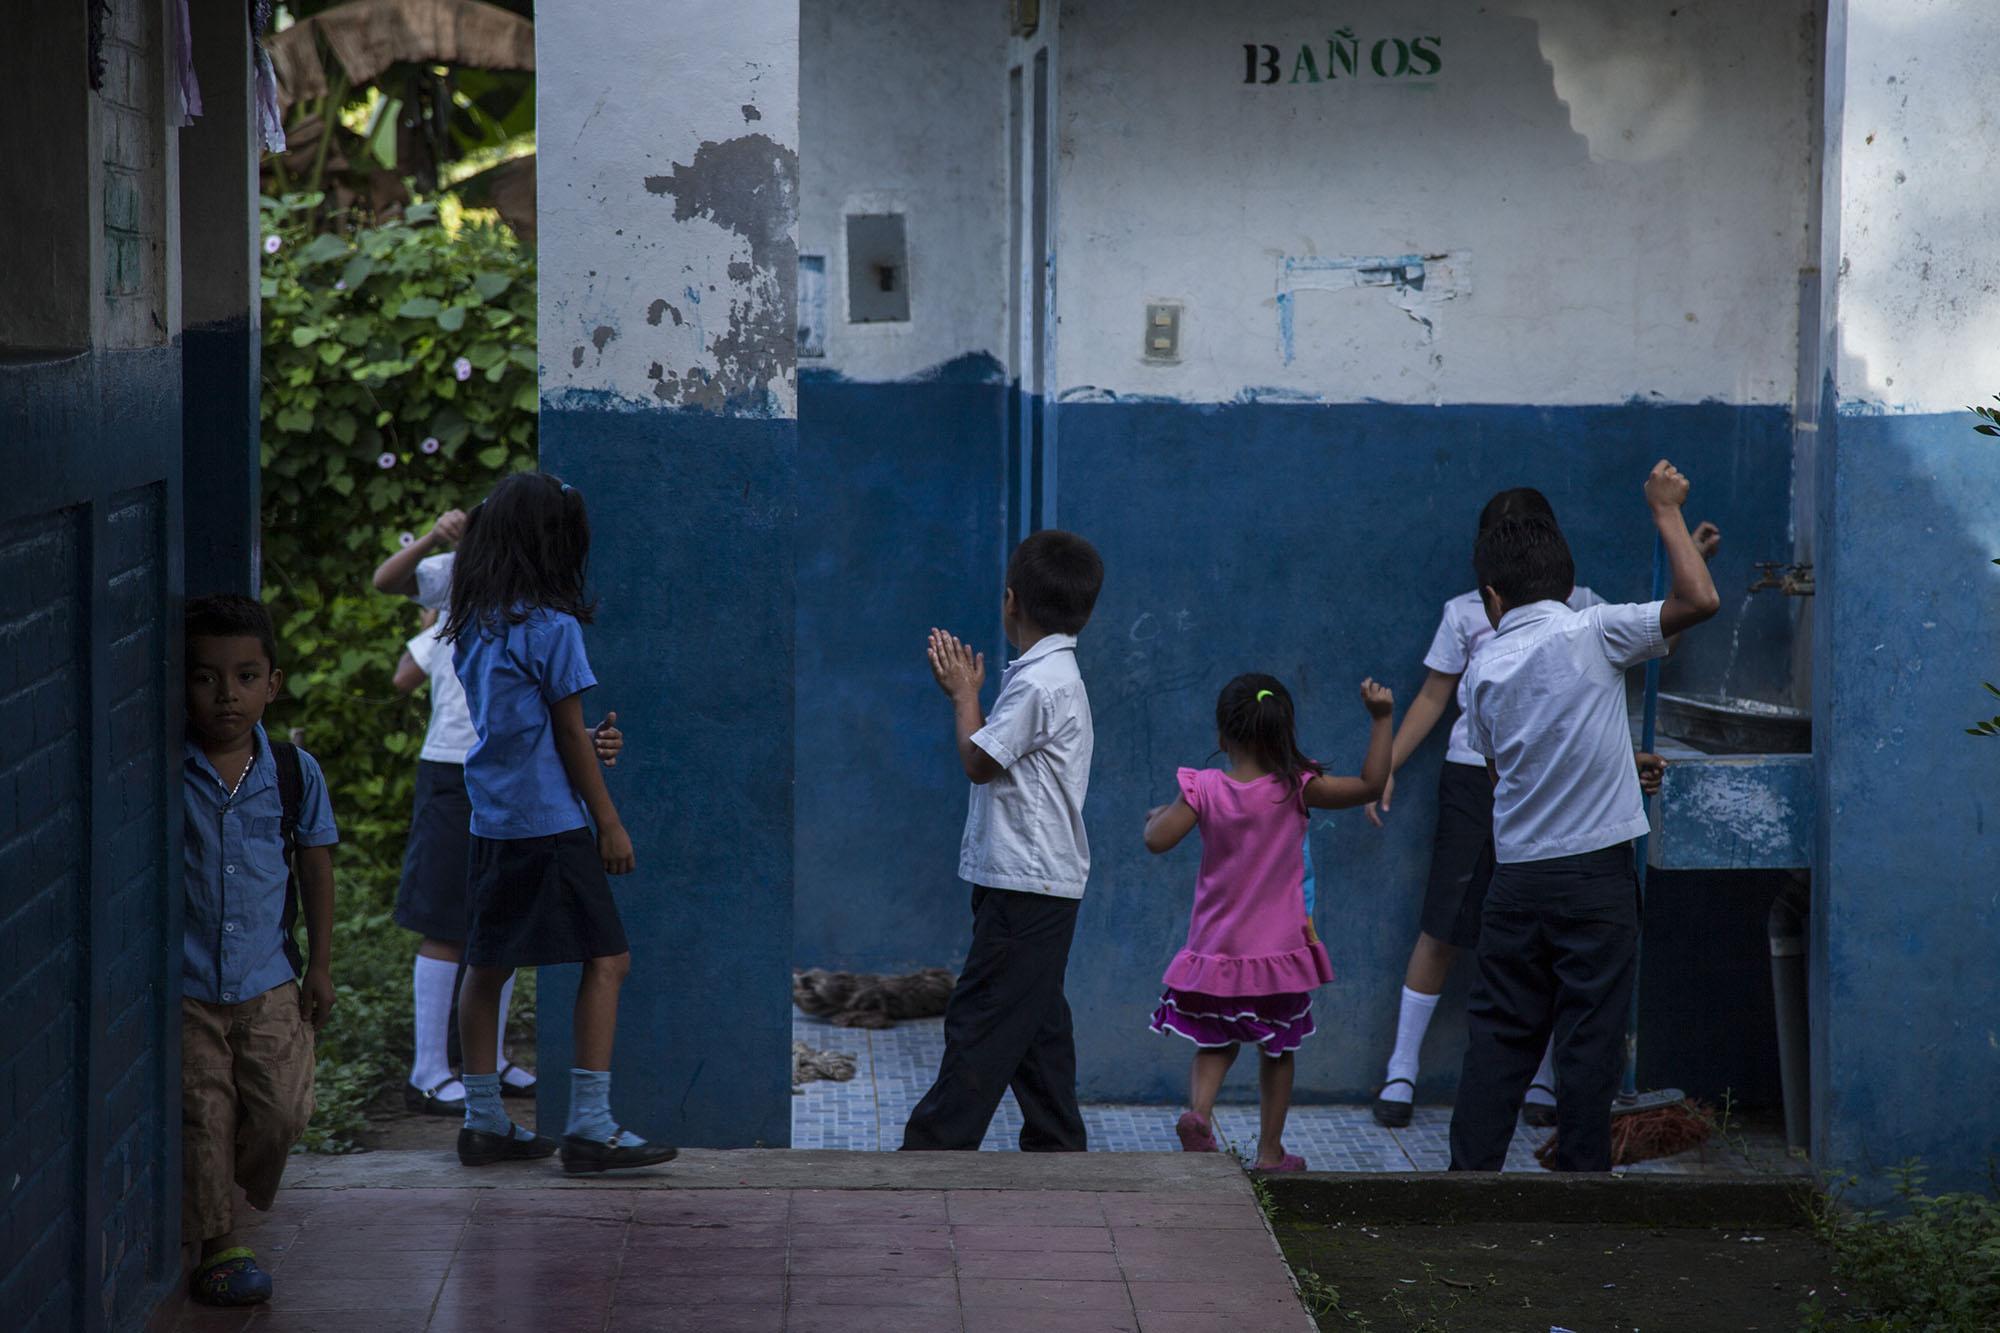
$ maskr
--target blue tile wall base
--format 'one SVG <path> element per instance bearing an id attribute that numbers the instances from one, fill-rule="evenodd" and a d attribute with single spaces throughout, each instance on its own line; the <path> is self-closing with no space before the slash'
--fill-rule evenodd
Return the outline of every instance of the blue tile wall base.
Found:
<path id="1" fill-rule="evenodd" d="M 1648 842 L 1649 864 L 1658 869 L 1715 870 L 1802 869 L 1809 866 L 1815 811 L 1812 756 L 1790 755 L 1700 756 L 1674 759 L 1667 770 L 1660 795 L 1650 803 L 1654 831 Z"/>
<path id="2" fill-rule="evenodd" d="M 602 603 L 586 641 L 600 684 L 584 701 L 588 720 L 616 709 L 628 746 L 609 784 L 636 849 L 638 872 L 612 882 L 633 954 L 622 999 L 612 1107 L 623 1123 L 640 1133 L 698 1147 L 784 1146 L 788 1142 L 794 742 L 796 427 L 790 419 L 733 417 L 574 399 L 565 407 L 544 403 L 540 424 L 542 464 L 583 490 L 593 526 L 592 581 Z M 543 969 L 539 1023 L 542 1124 L 561 1125 L 566 1115 L 576 967 Z"/>

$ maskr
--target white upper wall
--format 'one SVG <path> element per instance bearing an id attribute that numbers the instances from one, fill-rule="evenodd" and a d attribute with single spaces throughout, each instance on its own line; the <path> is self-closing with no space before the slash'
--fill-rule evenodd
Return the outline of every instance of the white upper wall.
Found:
<path id="1" fill-rule="evenodd" d="M 1790 404 L 1796 379 L 1799 271 L 1816 254 L 1810 210 L 1818 33 L 1813 0 L 1682 0 L 1678 5 L 1611 0 L 1264 1 L 1248 8 L 1188 0 L 1064 0 L 1061 18 L 1058 209 L 1058 386 L 1206 401 L 1273 389 L 1341 401 L 1586 403 L 1645 398 Z M 1142 362 L 1144 304 L 1152 299 L 1186 302 L 1180 364 Z M 1380 77 L 1370 66 L 1377 41 L 1423 38 L 1438 60 L 1434 76 Z M 1354 259 L 1429 256 L 1422 289 L 1358 285 Z M 1246 85 L 1246 41 L 1277 46 L 1281 83 Z M 1359 72 L 1329 78 L 1329 40 L 1348 27 L 1358 42 Z M 1293 289 L 1289 362 L 1279 297 Z M 1402 63 L 1393 40 L 1382 51 L 1391 76 Z"/>
<path id="2" fill-rule="evenodd" d="M 1995 136 L 1990 85 L 2000 64 L 2000 16 L 1988 0 L 1847 0 L 1844 107 L 1840 110 L 1838 318 L 1840 327 L 1838 389 L 1842 403 L 1863 402 L 1901 411 L 1960 411 L 2000 393 L 2000 252 L 1992 242 L 2000 223 L 2000 203 L 1993 182 L 2000 173 L 2000 136 Z"/>
<path id="3" fill-rule="evenodd" d="M 643 0 L 546 0 L 537 13 L 538 141 L 542 147 L 538 177 L 541 390 L 545 398 L 580 390 L 669 405 L 796 415 L 796 395 L 790 343 L 795 262 L 798 21 L 793 7 L 779 2 L 662 6 Z"/>
<path id="4" fill-rule="evenodd" d="M 917 373 L 966 353 L 987 353 L 1004 362 L 1006 207 L 1004 140 L 1007 5 L 996 0 L 975 6 L 924 0 L 801 0 L 800 130 L 801 166 L 800 253 L 825 259 L 824 358 L 803 358 L 801 368 L 826 368 L 860 380 L 889 380 Z M 844 217 L 872 213 L 903 213 L 909 264 L 910 321 L 849 324 Z"/>

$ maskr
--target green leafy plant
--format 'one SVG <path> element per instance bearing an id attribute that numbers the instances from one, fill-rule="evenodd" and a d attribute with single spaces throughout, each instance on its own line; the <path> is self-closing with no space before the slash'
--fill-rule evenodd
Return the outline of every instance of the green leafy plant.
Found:
<path id="1" fill-rule="evenodd" d="M 419 629 L 414 606 L 371 589 L 373 567 L 447 508 L 469 506 L 509 471 L 533 467 L 536 441 L 535 269 L 533 255 L 502 228 L 470 226 L 451 234 L 427 202 L 382 225 L 328 233 L 315 230 L 316 195 L 263 200 L 262 468 L 265 595 L 276 623 L 288 690 L 271 712 L 273 729 L 293 732 L 325 769 L 341 832 L 334 967 L 339 1002 L 320 1046 L 319 1107 L 308 1145 L 337 1149 L 349 1143 L 367 1101 L 408 1057 L 410 936 L 390 921 L 427 710 L 424 699 L 399 696 L 390 680 L 403 643 Z"/>
<path id="2" fill-rule="evenodd" d="M 1980 1333 L 2000 1327 L 2000 1198 L 1970 1193 L 1926 1194 L 1922 1166 L 1912 1160 L 1893 1171 L 1898 1210 L 1851 1210 L 1842 1205 L 1838 1190 L 1828 1192 L 1815 1213 L 1815 1227 L 1834 1251 L 1837 1274 L 1858 1298 L 1850 1308 L 1830 1314 L 1816 1298 L 1804 1311 L 1808 1329 L 1854 1329 L 1877 1333 Z"/>

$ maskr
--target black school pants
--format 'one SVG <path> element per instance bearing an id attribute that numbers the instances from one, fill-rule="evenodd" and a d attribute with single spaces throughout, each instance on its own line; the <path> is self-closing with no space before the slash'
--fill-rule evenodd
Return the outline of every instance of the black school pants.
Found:
<path id="1" fill-rule="evenodd" d="M 1630 843 L 1575 856 L 1496 867 L 1486 900 L 1477 952 L 1477 977 L 1468 1005 L 1468 1042 L 1451 1127 L 1451 1169 L 1496 1171 L 1502 1168 L 1525 1093 L 1553 1031 L 1558 1120 L 1556 1170 L 1603 1172 L 1611 1167 L 1610 1107 L 1622 1075 L 1628 1008 L 1635 976 L 1640 903 Z"/>
<path id="2" fill-rule="evenodd" d="M 981 887 L 973 891 L 974 935 L 968 958 L 948 1004 L 944 1027 L 946 1046 L 937 1080 L 912 1112 L 905 1129 L 903 1150 L 977 1150 L 1006 1088 L 1012 1088 L 1024 1120 L 1018 1143 L 1022 1151 L 1086 1151 L 1086 1133 L 1076 1099 L 1076 1064 L 1071 1016 L 1063 988 L 1079 900 Z"/>

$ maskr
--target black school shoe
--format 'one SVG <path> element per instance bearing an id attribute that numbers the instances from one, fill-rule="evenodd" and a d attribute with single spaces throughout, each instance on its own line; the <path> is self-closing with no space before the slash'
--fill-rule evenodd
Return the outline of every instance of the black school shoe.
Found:
<path id="1" fill-rule="evenodd" d="M 403 1086 L 403 1098 L 405 1109 L 412 1113 L 442 1117 L 457 1117 L 463 1120 L 465 1108 L 462 1089 L 460 1098 L 446 1100 L 439 1094 L 460 1081 L 455 1074 L 428 1090 L 420 1090 L 406 1081 Z"/>
<path id="2" fill-rule="evenodd" d="M 615 1129 L 608 1140 L 599 1140 L 570 1135 L 563 1137 L 561 1148 L 562 1166 L 567 1175 L 586 1174 L 661 1164 L 673 1160 L 678 1154 L 678 1149 L 670 1145 L 642 1142 L 635 1146 L 620 1146 L 617 1142 L 623 1131 Z"/>
<path id="3" fill-rule="evenodd" d="M 457 1142 L 457 1154 L 462 1165 L 470 1167 L 490 1165 L 506 1161 L 544 1159 L 553 1155 L 558 1149 L 552 1139 L 521 1130 L 519 1126 L 510 1126 L 510 1132 L 504 1135 L 466 1128 L 460 1130 Z"/>
<path id="4" fill-rule="evenodd" d="M 1412 1122 L 1413 1102 L 1387 1100 L 1378 1094 L 1372 1106 L 1373 1119 L 1381 1126 L 1392 1129 L 1406 1127 Z M 1384 1085 L 1383 1091 L 1397 1083 L 1407 1084 L 1414 1091 L 1414 1084 L 1410 1079 L 1396 1078 Z"/>

